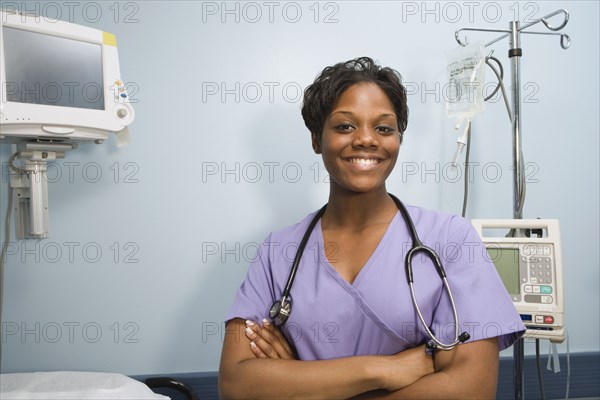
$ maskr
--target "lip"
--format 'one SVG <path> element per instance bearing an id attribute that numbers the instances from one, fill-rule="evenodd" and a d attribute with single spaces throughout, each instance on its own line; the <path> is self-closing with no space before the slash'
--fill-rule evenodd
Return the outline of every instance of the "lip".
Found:
<path id="1" fill-rule="evenodd" d="M 367 171 L 375 169 L 380 166 L 384 162 L 384 158 L 378 156 L 372 155 L 352 155 L 354 156 L 342 157 L 342 160 L 347 164 L 356 169 L 363 171 Z"/>

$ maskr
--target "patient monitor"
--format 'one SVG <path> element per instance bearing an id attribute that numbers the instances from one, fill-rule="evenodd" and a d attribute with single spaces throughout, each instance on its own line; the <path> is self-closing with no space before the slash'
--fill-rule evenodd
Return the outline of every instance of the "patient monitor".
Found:
<path id="1" fill-rule="evenodd" d="M 0 142 L 14 144 L 16 157 L 11 157 L 11 175 L 10 184 L 14 194 L 18 238 L 43 238 L 48 236 L 47 222 L 48 218 L 46 166 L 46 161 L 64 157 L 66 151 L 73 150 L 82 142 L 102 143 L 112 131 L 116 134 L 118 147 L 129 142 L 128 127 L 134 119 L 134 113 L 124 82 L 121 77 L 115 36 L 110 33 L 72 23 L 13 12 L 0 11 L 2 25 L 0 33 L 0 74 L 1 88 L 0 117 Z M 17 157 L 24 162 L 24 167 L 14 168 L 13 162 Z"/>
<path id="2" fill-rule="evenodd" d="M 527 330 L 524 337 L 549 339 L 553 342 L 561 343 L 565 340 L 564 323 L 562 253 L 558 220 L 518 220 L 475 220 L 471 221 L 482 239 L 491 260 L 494 264 Z M 524 237 L 502 236 L 493 235 L 502 229 L 511 232 L 525 233 Z"/>
<path id="3" fill-rule="evenodd" d="M 115 37 L 110 33 L 61 21 L 53 21 L 40 17 L 1 12 L 2 26 L 0 37 L 0 76 L 2 84 L 1 121 L 0 138 L 13 140 L 36 139 L 64 142 L 89 141 L 101 141 L 107 138 L 110 132 L 120 132 L 134 120 L 134 112 L 129 102 L 124 84 L 121 78 Z"/>

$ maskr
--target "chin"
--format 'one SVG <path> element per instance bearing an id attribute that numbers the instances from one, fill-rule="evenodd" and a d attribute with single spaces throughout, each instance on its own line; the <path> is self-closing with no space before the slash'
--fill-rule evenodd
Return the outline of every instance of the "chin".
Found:
<path id="1" fill-rule="evenodd" d="M 385 185 L 365 184 L 356 184 L 352 185 L 338 185 L 339 191 L 343 192 L 347 192 L 357 194 L 362 194 L 375 192 L 381 190 L 385 190 Z"/>

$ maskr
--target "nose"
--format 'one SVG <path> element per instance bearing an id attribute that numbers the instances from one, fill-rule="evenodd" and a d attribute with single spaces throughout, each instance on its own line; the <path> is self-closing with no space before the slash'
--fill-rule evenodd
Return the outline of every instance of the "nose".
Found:
<path id="1" fill-rule="evenodd" d="M 378 144 L 376 133 L 372 130 L 366 127 L 360 127 L 354 132 L 353 143 L 352 141 L 353 146 L 358 147 L 365 148 L 376 147 Z"/>

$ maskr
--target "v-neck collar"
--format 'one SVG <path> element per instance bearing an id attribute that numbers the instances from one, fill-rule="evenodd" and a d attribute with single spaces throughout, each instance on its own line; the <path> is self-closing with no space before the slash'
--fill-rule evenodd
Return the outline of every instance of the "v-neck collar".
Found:
<path id="1" fill-rule="evenodd" d="M 394 226 L 397 224 L 400 218 L 400 213 L 398 210 L 393 219 L 388 225 L 384 234 L 380 240 L 372 254 L 369 257 L 357 275 L 352 284 L 342 277 L 336 269 L 331 264 L 325 254 L 325 245 L 320 218 L 315 228 L 317 234 L 317 238 L 319 246 L 319 252 L 322 264 L 335 279 L 343 286 L 347 288 L 350 287 L 357 291 L 363 276 L 367 274 L 370 269 L 376 264 L 376 261 L 388 241 Z"/>
<path id="2" fill-rule="evenodd" d="M 327 272 L 337 283 L 342 288 L 350 295 L 365 314 L 379 329 L 395 341 L 399 341 L 403 343 L 411 343 L 411 341 L 397 333 L 374 311 L 363 296 L 360 289 L 360 285 L 363 279 L 377 264 L 377 259 L 384 250 L 390 239 L 397 224 L 399 224 L 402 218 L 400 212 L 398 211 L 388 226 L 382 238 L 352 284 L 347 281 L 335 270 L 325 255 L 324 246 L 324 241 L 320 221 L 316 224 L 317 237 L 319 248 L 319 267 L 324 268 Z"/>

